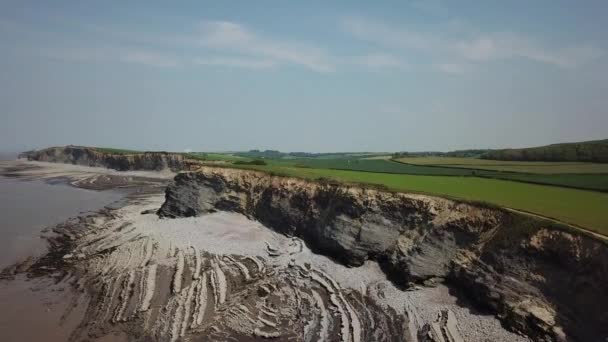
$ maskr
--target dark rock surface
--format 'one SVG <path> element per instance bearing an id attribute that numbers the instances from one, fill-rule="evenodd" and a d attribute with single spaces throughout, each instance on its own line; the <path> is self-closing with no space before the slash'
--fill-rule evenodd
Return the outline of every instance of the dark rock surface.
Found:
<path id="1" fill-rule="evenodd" d="M 196 172 L 180 173 L 166 191 L 166 200 L 158 215 L 165 217 L 195 216 L 220 210 L 235 211 L 249 216 L 282 233 L 302 237 L 310 247 L 347 265 L 356 266 L 371 258 L 379 261 L 391 279 L 401 285 L 446 281 L 479 305 L 494 312 L 510 330 L 523 333 L 538 341 L 603 341 L 608 335 L 608 260 L 608 247 L 605 242 L 550 222 L 496 209 L 428 196 L 394 193 L 343 185 L 326 184 L 290 178 L 276 177 L 259 172 L 208 167 L 203 167 Z"/>

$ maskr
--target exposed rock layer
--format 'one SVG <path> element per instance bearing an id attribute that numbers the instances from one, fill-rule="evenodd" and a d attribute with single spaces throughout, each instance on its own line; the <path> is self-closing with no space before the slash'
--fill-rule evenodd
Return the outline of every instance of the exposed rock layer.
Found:
<path id="1" fill-rule="evenodd" d="M 134 170 L 154 170 L 158 171 L 168 169 L 173 171 L 186 170 L 190 169 L 197 162 L 185 158 L 182 154 L 165 152 L 149 152 L 130 154 L 114 154 L 101 152 L 93 148 L 77 146 L 66 146 L 64 147 L 52 147 L 36 151 L 24 152 L 18 157 L 36 161 L 64 163 L 87 166 L 104 167 L 121 171 Z"/>
<path id="2" fill-rule="evenodd" d="M 381 262 L 389 276 L 398 284 L 425 283 L 444 279 L 482 306 L 497 314 L 509 329 L 526 334 L 538 341 L 551 341 L 568 339 L 582 341 L 599 341 L 608 336 L 608 289 L 602 285 L 608 283 L 608 245 L 579 232 L 559 227 L 552 223 L 496 209 L 429 196 L 387 192 L 351 186 L 310 182 L 298 179 L 271 176 L 260 172 L 204 167 L 195 172 L 181 173 L 167 189 L 165 202 L 158 214 L 167 217 L 194 216 L 220 210 L 235 211 L 249 216 L 280 232 L 301 237 L 313 248 L 346 264 L 358 267 L 369 257 Z"/>
<path id="3" fill-rule="evenodd" d="M 53 228 L 54 236 L 50 238 L 51 252 L 26 267 L 29 276 L 46 275 L 69 280 L 77 289 L 88 293 L 90 301 L 81 324 L 72 334 L 70 341 L 87 341 L 122 332 L 129 333 L 129 341 L 262 341 L 268 339 L 279 341 L 325 341 L 358 342 L 367 341 L 410 342 L 407 317 L 380 302 L 376 293 L 365 293 L 343 286 L 328 273 L 308 262 L 295 262 L 297 258 L 307 259 L 301 242 L 266 230 L 266 237 L 281 236 L 273 241 L 274 254 L 251 255 L 221 254 L 210 252 L 192 230 L 210 229 L 206 238 L 214 239 L 213 224 L 190 226 L 182 222 L 180 236 L 161 234 L 150 228 L 162 223 L 174 224 L 140 212 L 160 206 L 163 196 L 131 195 L 128 205 L 117 209 L 105 209 L 71 219 Z M 226 251 L 235 250 L 225 247 L 236 237 L 220 232 L 213 243 Z M 9 278 L 9 270 L 0 275 Z M 238 245 L 246 244 L 244 236 Z"/>

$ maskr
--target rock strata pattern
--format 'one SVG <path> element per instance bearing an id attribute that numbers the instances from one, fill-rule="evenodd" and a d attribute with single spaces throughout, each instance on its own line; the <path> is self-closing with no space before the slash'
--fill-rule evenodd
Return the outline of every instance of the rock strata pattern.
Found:
<path id="1" fill-rule="evenodd" d="M 185 248 L 183 239 L 168 242 L 146 233 L 146 229 L 138 220 L 141 210 L 150 206 L 146 197 L 141 197 L 138 202 L 120 209 L 106 210 L 73 219 L 54 228 L 53 254 L 43 258 L 30 268 L 31 273 L 52 273 L 56 278 L 74 279 L 76 287 L 89 292 L 91 299 L 83 322 L 72 337 L 75 342 L 127 331 L 134 341 L 192 341 L 277 340 L 362 342 L 367 341 L 408 341 L 407 318 L 389 307 L 381 307 L 372 297 L 341 286 L 328 274 L 309 265 L 288 261 L 301 250 L 294 243 L 289 251 L 276 249 L 275 257 L 246 256 L 234 254 L 218 254 L 200 250 L 192 246 Z M 172 244 L 179 240 L 181 245 Z"/>
<path id="2" fill-rule="evenodd" d="M 577 231 L 558 226 L 553 223 L 493 208 L 429 196 L 388 192 L 354 186 L 321 183 L 273 176 L 260 172 L 212 167 L 202 167 L 195 172 L 180 173 L 166 191 L 166 200 L 158 214 L 164 217 L 188 217 L 219 211 L 235 211 L 255 219 L 283 234 L 300 237 L 313 249 L 351 266 L 361 265 L 368 259 L 378 260 L 392 281 L 406 286 L 446 281 L 482 307 L 496 314 L 510 330 L 525 334 L 538 341 L 558 341 L 568 339 L 578 341 L 600 341 L 608 337 L 608 289 L 601 284 L 608 284 L 608 247 L 606 243 Z M 345 304 L 339 314 L 351 322 L 349 308 Z M 342 336 L 349 332 L 342 326 Z M 449 325 L 449 315 L 446 314 L 445 322 Z"/>

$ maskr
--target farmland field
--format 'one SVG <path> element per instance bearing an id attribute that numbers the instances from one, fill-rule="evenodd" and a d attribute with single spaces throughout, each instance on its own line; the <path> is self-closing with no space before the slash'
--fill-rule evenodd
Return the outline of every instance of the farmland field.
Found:
<path id="1" fill-rule="evenodd" d="M 490 170 L 484 170 L 445 166 L 421 165 L 406 164 L 389 160 L 377 159 L 349 159 L 345 158 L 333 159 L 310 158 L 306 159 L 267 159 L 266 162 L 271 165 L 286 166 L 295 166 L 303 168 L 310 168 L 344 170 L 399 174 L 449 176 L 471 176 L 541 184 L 600 191 L 608 191 L 608 174 L 568 174 L 550 173 L 546 174 L 506 172 Z"/>
<path id="2" fill-rule="evenodd" d="M 398 158 L 397 161 L 408 164 L 428 166 L 430 165 L 456 167 L 461 168 L 489 170 L 546 174 L 573 173 L 584 174 L 595 173 L 604 173 L 608 174 L 608 164 L 596 163 L 570 162 L 537 162 L 515 161 L 504 161 L 469 158 L 443 157 L 407 157 L 405 158 Z"/>
<path id="3" fill-rule="evenodd" d="M 274 164 L 265 166 L 257 166 L 243 165 L 238 167 L 249 169 L 256 169 L 281 175 L 312 179 L 325 178 L 350 183 L 360 183 L 384 186 L 390 190 L 408 192 L 417 192 L 488 203 L 533 213 L 552 218 L 608 235 L 608 215 L 605 214 L 608 209 L 608 193 L 597 192 L 500 180 L 474 177 L 428 176 L 367 172 L 314 168 L 307 168 Z"/>
<path id="4" fill-rule="evenodd" d="M 566 187 L 591 190 L 608 192 L 608 174 L 545 174 L 523 173 L 508 172 L 482 171 L 478 172 L 480 177 L 515 181 Z"/>
<path id="5" fill-rule="evenodd" d="M 458 176 L 472 175 L 470 170 L 463 169 L 409 165 L 381 159 L 347 159 L 343 158 L 337 159 L 321 159 L 315 158 L 313 159 L 303 159 L 291 160 L 286 164 L 297 166 L 313 168 L 347 170 L 404 174 L 433 175 Z"/>

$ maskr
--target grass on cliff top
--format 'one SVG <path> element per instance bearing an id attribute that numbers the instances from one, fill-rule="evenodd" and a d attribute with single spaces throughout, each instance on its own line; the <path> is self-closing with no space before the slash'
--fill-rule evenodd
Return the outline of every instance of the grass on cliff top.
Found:
<path id="1" fill-rule="evenodd" d="M 229 153 L 217 153 L 195 152 L 190 152 L 188 153 L 184 153 L 184 156 L 197 160 L 206 161 L 225 161 L 229 162 L 234 161 L 247 161 L 251 159 L 239 156 Z"/>
<path id="2" fill-rule="evenodd" d="M 98 147 L 94 147 L 94 149 L 102 153 L 115 154 L 123 155 L 134 154 L 139 154 L 144 152 L 142 151 L 124 149 L 112 148 Z"/>
<path id="3" fill-rule="evenodd" d="M 478 201 L 532 213 L 558 220 L 600 233 L 608 236 L 608 193 L 590 191 L 508 181 L 475 177 L 430 176 L 381 173 L 297 167 L 272 164 L 264 166 L 240 165 L 234 167 L 259 170 L 279 175 L 310 179 L 329 179 L 349 183 L 360 183 L 381 186 L 393 191 L 426 193 L 447 197 L 472 201 Z"/>

